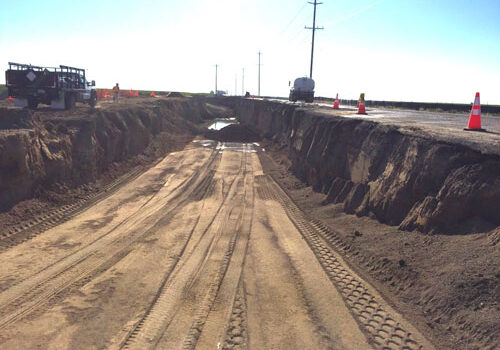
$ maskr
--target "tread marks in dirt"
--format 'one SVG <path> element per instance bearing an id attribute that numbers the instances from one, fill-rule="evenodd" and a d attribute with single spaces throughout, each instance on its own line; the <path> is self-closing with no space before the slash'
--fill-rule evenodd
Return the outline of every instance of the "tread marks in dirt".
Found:
<path id="1" fill-rule="evenodd" d="M 144 172 L 144 168 L 137 168 L 124 175 L 116 179 L 105 186 L 97 192 L 86 195 L 77 201 L 71 204 L 65 205 L 50 212 L 42 214 L 25 223 L 17 225 L 4 232 L 0 236 L 0 251 L 8 249 L 33 238 L 42 233 L 67 221 L 114 193 L 124 185 L 132 181 L 138 177 Z"/>
<path id="2" fill-rule="evenodd" d="M 92 246 L 115 230 L 116 226 L 105 234 L 86 246 L 80 248 L 60 261 L 68 258 L 72 260 L 66 267 L 35 283 L 24 291 L 22 284 L 24 282 L 29 283 L 30 277 L 18 283 L 1 293 L 5 295 L 5 299 L 0 306 L 0 330 L 29 314 L 42 305 L 48 303 L 54 297 L 73 286 L 80 285 L 82 281 L 88 281 L 119 261 L 128 254 L 131 245 L 141 238 L 149 234 L 155 225 L 151 229 L 134 235 L 116 238 L 109 244 L 99 247 L 100 245 Z M 214 151 L 207 161 L 206 165 L 199 168 L 184 185 L 177 188 L 179 192 L 184 193 L 188 192 L 186 198 L 179 195 L 174 195 L 174 200 L 167 212 L 172 215 L 182 208 L 182 204 L 188 200 L 199 179 L 204 176 L 216 163 L 220 156 Z M 58 263 L 54 263 L 36 274 L 35 278 Z M 100 249 L 104 249 L 106 254 L 97 254 Z M 147 201 L 149 202 L 156 194 Z"/>
<path id="3" fill-rule="evenodd" d="M 376 349 L 387 349 L 422 350 L 428 348 L 432 348 L 422 336 L 417 336 L 408 330 L 409 327 L 398 322 L 381 300 L 383 299 L 367 288 L 366 282 L 362 281 L 344 262 L 339 259 L 323 241 L 322 234 L 325 230 L 316 222 L 311 222 L 271 177 L 266 175 L 255 178 L 260 186 L 259 195 L 264 199 L 274 199 L 279 202 L 291 220 L 305 239 L 335 287 L 339 292 L 363 331 Z"/>
<path id="4" fill-rule="evenodd" d="M 239 349 L 246 348 L 247 341 L 246 326 L 246 303 L 244 299 L 242 276 L 243 268 L 245 264 L 250 236 L 252 229 L 254 214 L 255 194 L 253 162 L 251 157 L 248 157 L 248 161 L 245 172 L 244 180 L 243 207 L 241 214 L 241 219 L 236 229 L 238 236 L 231 260 L 227 270 L 209 314 L 199 342 L 195 345 L 200 348 L 215 348 L 220 349 L 225 346 L 226 348 Z M 251 150 L 251 146 L 246 144 L 247 150 Z M 193 345 L 190 349 L 194 349 Z"/>
<path id="5" fill-rule="evenodd" d="M 233 308 L 232 308 L 228 326 L 226 328 L 224 340 L 221 349 L 224 350 L 230 350 L 239 347 L 239 349 L 247 349 L 248 339 L 247 326 L 246 303 L 245 293 L 243 288 L 241 280 L 233 303 Z"/>
<path id="6" fill-rule="evenodd" d="M 164 280 L 151 304 L 134 328 L 127 335 L 119 347 L 120 349 L 141 348 L 154 348 L 162 341 L 163 336 L 171 321 L 179 311 L 178 307 L 168 315 L 168 305 L 172 302 L 175 297 L 168 294 L 169 281 L 174 271 L 178 265 L 177 264 L 165 275 Z M 190 328 L 184 339 L 182 349 L 194 349 L 196 345 L 226 273 L 239 236 L 238 229 L 229 240 L 224 255 L 219 264 L 218 269 L 213 280 L 208 287 L 202 303 L 198 309 Z M 221 215 L 228 219 L 230 212 L 226 213 L 221 213 L 225 204 L 232 199 L 231 194 L 231 188 L 237 185 L 241 181 L 240 177 L 246 173 L 248 155 L 244 151 L 241 161 L 239 173 L 229 185 L 226 193 L 216 213 L 204 231 L 208 231 L 217 219 L 224 220 Z M 202 186 L 207 189 L 207 195 L 210 191 L 210 186 Z M 244 180 L 242 185 L 246 186 Z M 243 214 L 240 214 L 240 221 Z M 185 261 L 190 257 L 185 257 Z M 198 267 L 198 271 L 203 267 Z M 225 226 L 221 223 L 221 227 Z"/>

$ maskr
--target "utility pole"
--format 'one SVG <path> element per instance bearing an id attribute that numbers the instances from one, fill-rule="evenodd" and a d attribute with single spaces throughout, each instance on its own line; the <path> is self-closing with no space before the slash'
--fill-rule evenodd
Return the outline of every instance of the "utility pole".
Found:
<path id="1" fill-rule="evenodd" d="M 322 4 L 321 2 L 317 2 L 317 0 L 314 0 L 314 2 L 307 2 L 309 3 L 313 5 L 314 5 L 313 23 L 313 27 L 309 27 L 305 26 L 305 29 L 311 29 L 312 31 L 312 41 L 311 54 L 310 73 L 310 77 L 312 80 L 313 62 L 314 49 L 315 31 L 317 30 L 321 30 L 325 28 L 323 27 L 316 27 L 316 6 Z"/>
<path id="2" fill-rule="evenodd" d="M 235 87 L 234 94 L 236 97 L 237 93 L 237 74 L 235 74 Z"/>
<path id="3" fill-rule="evenodd" d="M 258 96 L 260 97 L 260 85 L 261 69 L 261 54 L 262 54 L 259 49 L 258 56 Z"/>
<path id="4" fill-rule="evenodd" d="M 218 68 L 218 64 L 216 64 L 215 67 L 216 68 L 215 75 L 215 94 L 217 97 L 217 84 Z"/>
<path id="5" fill-rule="evenodd" d="M 246 69 L 242 68 L 242 96 L 246 95 L 245 94 L 244 87 L 244 80 L 245 70 Z"/>

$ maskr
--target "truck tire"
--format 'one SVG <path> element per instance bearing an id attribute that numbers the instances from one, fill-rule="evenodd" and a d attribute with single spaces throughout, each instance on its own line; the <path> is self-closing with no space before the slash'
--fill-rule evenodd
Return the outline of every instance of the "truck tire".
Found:
<path id="1" fill-rule="evenodd" d="M 72 93 L 65 93 L 65 108 L 66 110 L 70 110 L 74 108 L 75 107 L 76 99 L 75 95 Z"/>
<path id="2" fill-rule="evenodd" d="M 90 107 L 93 108 L 96 106 L 97 102 L 97 95 L 95 90 L 92 90 L 91 93 L 90 97 L 89 102 Z"/>
<path id="3" fill-rule="evenodd" d="M 31 109 L 37 109 L 38 104 L 38 100 L 37 99 L 32 97 L 28 97 L 27 100 L 28 108 Z"/>

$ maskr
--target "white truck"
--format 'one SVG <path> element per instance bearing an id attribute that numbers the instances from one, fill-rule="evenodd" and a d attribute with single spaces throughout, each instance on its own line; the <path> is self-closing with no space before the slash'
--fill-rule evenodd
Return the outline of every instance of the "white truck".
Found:
<path id="1" fill-rule="evenodd" d="M 22 64 L 9 62 L 9 68 L 6 72 L 6 84 L 9 95 L 15 98 L 15 105 L 35 109 L 40 103 L 49 105 L 54 109 L 70 109 L 74 108 L 76 102 L 88 103 L 93 108 L 97 102 L 97 95 L 95 89 L 95 81 L 88 82 L 86 78 L 84 69 L 61 65 L 57 68 L 40 67 L 27 64 Z"/>
<path id="2" fill-rule="evenodd" d="M 315 83 L 313 79 L 306 77 L 302 77 L 295 79 L 293 86 L 290 90 L 289 100 L 293 102 L 300 100 L 307 102 L 312 103 L 314 99 L 314 93 Z"/>

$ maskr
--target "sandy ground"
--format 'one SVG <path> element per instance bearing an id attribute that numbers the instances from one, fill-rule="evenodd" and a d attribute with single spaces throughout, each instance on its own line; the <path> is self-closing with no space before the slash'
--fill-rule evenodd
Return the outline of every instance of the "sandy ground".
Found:
<path id="1" fill-rule="evenodd" d="M 500 342 L 499 322 L 500 308 L 500 271 L 497 263 L 500 259 L 498 243 L 499 232 L 498 228 L 488 234 L 478 233 L 450 235 L 400 231 L 396 226 L 383 224 L 373 218 L 346 214 L 342 204 L 325 203 L 326 195 L 315 192 L 288 171 L 290 164 L 286 152 L 272 148 L 270 143 L 261 143 L 268 151 L 259 155 L 265 172 L 278 182 L 287 194 L 314 223 L 320 227 L 330 246 L 342 254 L 353 268 L 376 287 L 402 313 L 411 318 L 413 324 L 418 326 L 421 332 L 431 339 L 435 347 L 441 349 L 497 349 Z"/>
<path id="2" fill-rule="evenodd" d="M 132 178 L 117 190 L 67 220 L 13 246 L 3 246 L 0 251 L 0 349 L 350 349 L 433 349 L 433 345 L 399 312 L 386 302 L 373 286 L 353 270 L 327 243 L 318 224 L 308 219 L 274 180 L 263 170 L 257 152 L 261 150 L 257 145 L 196 140 L 181 151 L 172 153 L 140 176 Z"/>

